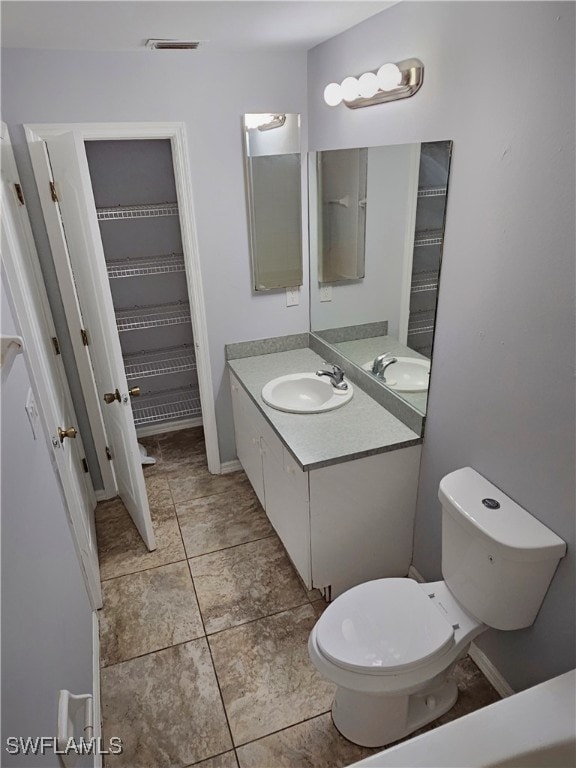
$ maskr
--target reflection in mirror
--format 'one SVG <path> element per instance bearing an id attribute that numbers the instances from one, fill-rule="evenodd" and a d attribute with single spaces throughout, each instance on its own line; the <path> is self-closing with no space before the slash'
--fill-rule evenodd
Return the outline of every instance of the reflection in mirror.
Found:
<path id="1" fill-rule="evenodd" d="M 318 153 L 317 158 L 317 173 L 319 213 L 320 222 L 318 250 L 318 279 L 322 284 L 364 278 L 367 165 L 368 150 L 364 148 L 327 151 Z"/>
<path id="2" fill-rule="evenodd" d="M 302 285 L 303 279 L 302 258 L 300 118 L 299 114 L 245 114 L 244 119 L 244 136 L 245 164 L 253 285 L 255 292 Z"/>
<path id="3" fill-rule="evenodd" d="M 320 152 L 310 164 L 310 183 L 311 215 L 311 277 L 311 305 L 311 330 L 422 414 L 426 412 L 428 388 L 445 223 L 446 202 L 452 142 L 441 141 L 416 144 L 374 147 L 352 150 Z M 342 201 L 354 206 L 356 220 L 362 222 L 351 235 L 353 228 L 334 224 L 333 208 L 345 208 Z M 365 196 L 358 192 L 358 161 L 333 162 L 337 152 L 356 153 L 355 158 L 366 157 Z M 339 234 L 338 247 L 349 249 L 347 254 L 337 253 L 336 268 L 325 267 L 327 232 Z M 343 169 L 330 201 L 326 193 L 326 167 Z M 353 280 L 349 265 L 358 264 L 362 259 L 364 267 Z M 358 255 L 361 242 L 365 248 L 362 257 Z"/>

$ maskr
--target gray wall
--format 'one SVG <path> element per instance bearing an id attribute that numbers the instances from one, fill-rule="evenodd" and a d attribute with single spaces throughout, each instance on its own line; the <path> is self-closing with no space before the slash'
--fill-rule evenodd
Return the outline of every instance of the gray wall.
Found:
<path id="1" fill-rule="evenodd" d="M 515 690 L 520 689 L 575 667 L 574 532 L 574 43 L 574 4 L 549 2 L 473 3 L 404 2 L 310 51 L 309 57 L 309 149 L 315 150 L 349 146 L 454 139 L 454 145 L 433 368 L 418 498 L 414 564 L 429 581 L 441 577 L 441 511 L 437 496 L 438 482 L 445 473 L 465 465 L 473 466 L 567 541 L 570 553 L 561 564 L 534 627 L 516 633 L 491 632 L 478 642 Z M 325 84 L 412 56 L 420 57 L 426 67 L 423 89 L 411 99 L 353 111 L 343 106 L 331 108 L 323 104 L 322 93 Z"/>
<path id="2" fill-rule="evenodd" d="M 1 485 L 2 565 L 1 621 L 2 625 L 2 724 L 2 765 L 32 768 L 37 765 L 58 767 L 61 763 L 53 753 L 40 757 L 8 755 L 5 750 L 7 737 L 56 736 L 58 690 L 65 688 L 76 694 L 92 692 L 92 614 L 82 575 L 73 544 L 59 485 L 52 467 L 50 451 L 42 431 L 34 438 L 24 409 L 30 384 L 24 356 L 19 354 L 2 389 L 2 481 Z M 9 334 L 16 331 L 5 293 L 2 287 L 2 333 Z"/>
<path id="3" fill-rule="evenodd" d="M 224 343 L 308 331 L 308 288 L 300 290 L 300 306 L 287 308 L 285 291 L 252 295 L 242 154 L 242 114 L 249 112 L 294 112 L 303 114 L 303 135 L 306 131 L 306 53 L 216 53 L 212 51 L 111 53 L 4 50 L 2 65 L 2 98 L 3 120 L 8 124 L 41 260 L 47 266 L 51 258 L 37 201 L 21 123 L 50 122 L 184 121 L 187 127 L 198 238 L 204 288 L 221 457 L 224 462 L 236 457 L 228 387 L 224 377 Z M 48 280 L 51 299 L 55 291 Z M 60 310 L 56 307 L 56 320 L 61 319 Z"/>

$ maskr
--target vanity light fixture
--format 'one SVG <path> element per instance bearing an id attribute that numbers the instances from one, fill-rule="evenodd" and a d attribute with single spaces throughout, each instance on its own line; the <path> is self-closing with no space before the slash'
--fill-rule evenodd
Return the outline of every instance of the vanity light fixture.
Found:
<path id="1" fill-rule="evenodd" d="M 324 100 L 330 106 L 336 106 L 343 102 L 348 108 L 355 109 L 409 97 L 415 94 L 423 83 L 424 65 L 420 60 L 412 58 L 395 63 L 386 63 L 377 70 L 367 72 L 357 77 L 347 77 L 339 84 L 335 82 L 328 84 L 324 90 Z"/>
<path id="2" fill-rule="evenodd" d="M 257 129 L 261 131 L 271 130 L 272 129 L 282 127 L 286 121 L 286 114 L 249 114 L 245 116 L 245 126 L 248 130 L 253 129 Z"/>

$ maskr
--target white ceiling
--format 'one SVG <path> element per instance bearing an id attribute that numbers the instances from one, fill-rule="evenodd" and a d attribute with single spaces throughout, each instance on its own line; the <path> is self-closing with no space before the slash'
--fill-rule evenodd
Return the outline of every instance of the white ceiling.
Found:
<path id="1" fill-rule="evenodd" d="M 142 46 L 148 38 L 179 38 L 206 41 L 201 48 L 237 50 L 256 48 L 309 49 L 394 4 L 393 2 L 354 0 L 227 0 L 175 0 L 68 0 L 56 2 L 52 0 L 2 0 L 2 43 L 3 47 L 66 50 L 144 50 Z M 163 55 L 160 51 L 152 55 Z"/>

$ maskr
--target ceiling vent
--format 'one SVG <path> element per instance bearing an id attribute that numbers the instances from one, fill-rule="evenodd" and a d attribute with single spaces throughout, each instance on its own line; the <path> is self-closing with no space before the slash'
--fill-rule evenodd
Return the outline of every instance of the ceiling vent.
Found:
<path id="1" fill-rule="evenodd" d="M 200 45 L 200 41 L 196 41 L 173 39 L 148 39 L 146 43 L 147 47 L 154 50 L 196 50 Z"/>

